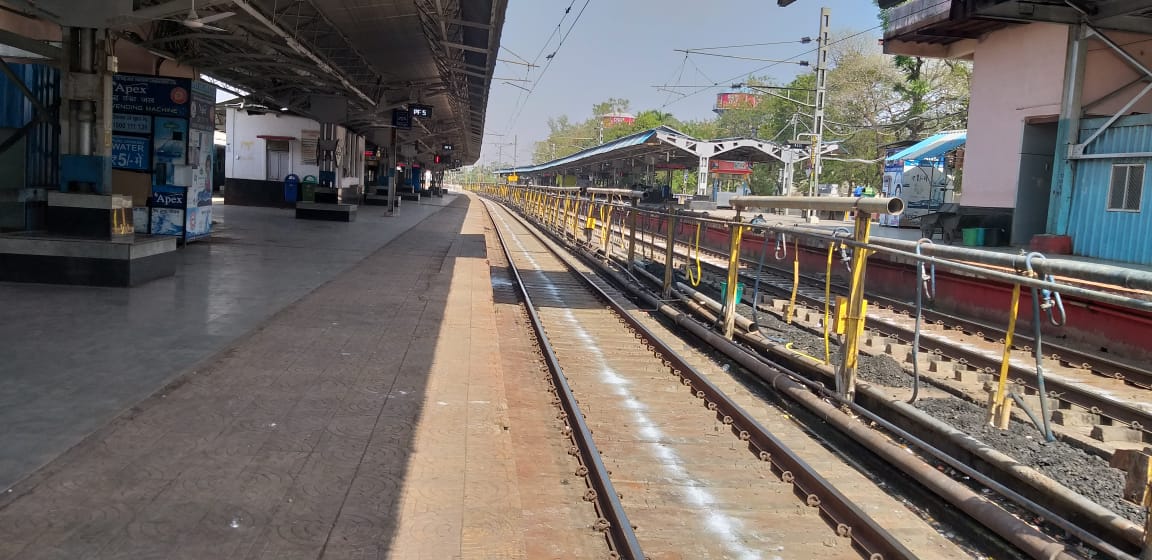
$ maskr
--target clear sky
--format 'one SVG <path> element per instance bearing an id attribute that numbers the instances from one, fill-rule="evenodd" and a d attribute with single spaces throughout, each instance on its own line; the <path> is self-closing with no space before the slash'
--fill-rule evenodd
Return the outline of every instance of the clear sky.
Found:
<path id="1" fill-rule="evenodd" d="M 535 89 L 531 94 L 495 78 L 489 100 L 481 162 L 495 161 L 502 151 L 504 160 L 511 162 L 512 142 L 517 139 L 517 163 L 530 162 L 533 143 L 548 136 L 547 118 L 565 115 L 577 122 L 590 117 L 592 105 L 612 97 L 629 99 L 631 112 L 659 108 L 683 120 L 709 118 L 716 94 L 726 88 L 713 88 L 688 97 L 673 96 L 652 86 L 678 83 L 686 86 L 739 83 L 749 71 L 786 81 L 809 68 L 783 63 L 758 71 L 771 63 L 695 55 L 688 57 L 673 50 L 768 42 L 797 41 L 789 44 L 708 51 L 754 58 L 813 60 L 812 46 L 798 43 L 803 36 L 816 37 L 821 7 L 830 7 L 832 31 L 862 31 L 879 26 L 878 10 L 870 0 L 798 0 L 787 8 L 778 8 L 775 0 L 591 0 L 544 73 L 545 57 L 556 50 L 561 35 L 569 29 L 586 0 L 510 0 L 502 36 L 500 60 L 517 60 L 516 54 L 541 66 L 525 76 L 527 67 L 503 62 L 497 64 L 494 77 L 532 80 L 512 84 Z M 570 4 L 573 8 L 563 21 L 560 33 L 553 34 Z M 688 94 L 696 90 L 686 88 L 677 90 Z M 879 37 L 879 28 L 870 32 Z"/>

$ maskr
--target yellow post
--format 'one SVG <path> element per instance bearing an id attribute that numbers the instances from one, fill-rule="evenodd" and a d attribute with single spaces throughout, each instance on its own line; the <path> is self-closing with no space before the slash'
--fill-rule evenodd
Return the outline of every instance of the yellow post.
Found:
<path id="1" fill-rule="evenodd" d="M 843 359 L 836 377 L 838 395 L 850 401 L 854 399 L 859 349 L 859 342 L 865 322 L 864 311 L 864 284 L 868 250 L 858 246 L 853 253 L 850 291 L 846 313 L 846 328 Z M 868 243 L 871 223 L 871 213 L 858 211 L 855 220 L 854 240 L 861 243 Z"/>
<path id="2" fill-rule="evenodd" d="M 739 279 L 740 247 L 744 227 L 738 223 L 730 226 L 730 250 L 727 279 L 726 292 L 724 296 L 723 335 L 729 340 L 733 339 L 735 314 L 737 303 L 736 298 L 737 286 Z M 740 214 L 737 210 L 736 221 L 740 222 Z"/>
<path id="3" fill-rule="evenodd" d="M 793 285 L 790 299 L 786 315 L 786 323 L 791 325 L 795 312 L 795 306 L 798 290 L 800 277 L 799 270 L 799 238 L 797 237 L 795 244 L 793 268 Z"/>
<path id="4" fill-rule="evenodd" d="M 994 425 L 1000 429 L 1007 429 L 1009 424 L 1011 407 L 1008 403 L 1007 384 L 1013 338 L 1017 320 L 1021 290 L 1021 284 L 1015 284 L 1012 293 L 1009 323 L 1005 338 L 1005 343 L 999 375 L 997 389 L 989 413 L 989 423 Z"/>
<path id="5" fill-rule="evenodd" d="M 833 256 L 835 247 L 835 243 L 830 243 L 828 248 L 826 278 L 825 285 L 824 326 L 823 336 L 824 338 L 824 364 L 831 364 L 830 353 L 830 333 L 831 327 L 829 323 L 831 319 L 830 306 L 831 296 L 830 291 L 832 264 Z"/>
<path id="6" fill-rule="evenodd" d="M 673 280 L 675 238 L 674 234 L 676 226 L 676 215 L 670 203 L 669 208 L 668 229 L 666 241 L 665 263 L 662 294 L 664 299 L 668 299 L 671 295 Z"/>

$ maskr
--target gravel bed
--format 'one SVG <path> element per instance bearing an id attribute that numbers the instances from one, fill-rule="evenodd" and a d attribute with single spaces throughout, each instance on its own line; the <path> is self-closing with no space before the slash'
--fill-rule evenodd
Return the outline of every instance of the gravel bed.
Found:
<path id="1" fill-rule="evenodd" d="M 922 399 L 916 403 L 917 408 L 979 439 L 988 445 L 1039 471 L 1098 504 L 1138 524 L 1144 524 L 1145 514 L 1143 509 L 1124 499 L 1121 494 L 1125 482 L 1123 472 L 1113 468 L 1103 459 L 1059 441 L 1046 444 L 1036 427 L 1013 420 L 1008 430 L 1002 431 L 986 425 L 986 411 L 976 405 L 953 398 L 942 399 Z"/>

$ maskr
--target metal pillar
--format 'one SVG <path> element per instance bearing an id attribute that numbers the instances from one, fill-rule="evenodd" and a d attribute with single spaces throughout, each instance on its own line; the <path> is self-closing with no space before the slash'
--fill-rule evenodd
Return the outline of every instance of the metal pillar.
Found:
<path id="1" fill-rule="evenodd" d="M 1064 89 L 1062 96 L 1060 118 L 1058 126 L 1056 154 L 1052 177 L 1047 229 L 1048 233 L 1058 235 L 1067 235 L 1069 222 L 1076 165 L 1076 160 L 1070 157 L 1073 146 L 1078 145 L 1080 123 L 1082 112 L 1082 94 L 1086 55 L 1086 44 L 1085 27 L 1081 24 L 1069 25 L 1069 39 L 1065 64 Z"/>
<path id="2" fill-rule="evenodd" d="M 337 148 L 336 129 L 336 124 L 332 123 L 321 123 L 321 135 L 318 143 L 319 157 L 319 181 L 321 186 L 335 189 L 339 189 L 336 183 L 335 160 L 335 152 Z"/>
<path id="3" fill-rule="evenodd" d="M 785 196 L 794 196 L 794 188 L 793 184 L 796 156 L 795 150 L 789 149 L 781 152 L 781 156 L 784 162 L 781 181 L 781 191 L 779 194 Z"/>
<path id="4" fill-rule="evenodd" d="M 64 28 L 62 35 L 66 46 L 63 50 L 60 113 L 61 189 L 65 191 L 77 188 L 101 193 L 109 187 L 110 177 L 112 90 L 112 75 L 115 71 L 115 59 L 108 51 L 105 31 L 89 28 Z"/>
<path id="5" fill-rule="evenodd" d="M 854 250 L 851 263 L 852 271 L 848 308 L 845 314 L 845 340 L 842 348 L 843 356 L 836 377 L 836 388 L 839 395 L 849 401 L 854 400 L 859 349 L 859 341 L 865 324 L 864 309 L 864 290 L 865 270 L 869 251 L 859 247 Z M 871 214 L 864 211 L 857 211 L 855 221 L 854 241 L 864 243 L 868 242 L 871 222 Z"/>
<path id="6" fill-rule="evenodd" d="M 397 183 L 400 179 L 400 174 L 396 169 L 398 161 L 398 154 L 399 146 L 397 140 L 397 128 L 391 128 L 390 141 L 387 160 L 388 164 L 388 192 L 387 197 L 388 211 L 389 215 L 394 215 L 397 211 L 396 201 L 397 187 Z"/>
<path id="7" fill-rule="evenodd" d="M 699 160 L 697 188 L 696 196 L 705 196 L 709 195 L 709 184 L 708 180 L 709 174 L 709 157 L 700 157 Z"/>

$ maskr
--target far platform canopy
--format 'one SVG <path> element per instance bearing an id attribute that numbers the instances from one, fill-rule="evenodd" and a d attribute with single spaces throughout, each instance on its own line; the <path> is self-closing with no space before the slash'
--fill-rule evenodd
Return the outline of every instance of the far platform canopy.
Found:
<path id="1" fill-rule="evenodd" d="M 899 151 L 886 158 L 887 162 L 914 161 L 937 158 L 966 144 L 966 130 L 938 133 Z"/>
<path id="2" fill-rule="evenodd" d="M 554 160 L 538 164 L 497 170 L 499 175 L 548 176 L 589 173 L 639 166 L 650 166 L 654 169 L 698 169 L 701 158 L 742 161 L 753 163 L 781 162 L 786 164 L 798 162 L 809 157 L 810 145 L 788 145 L 755 138 L 730 138 L 711 140 L 696 139 L 668 126 L 660 127 L 640 132 Z M 834 154 L 839 148 L 839 142 L 831 141 L 822 144 L 821 154 Z"/>

